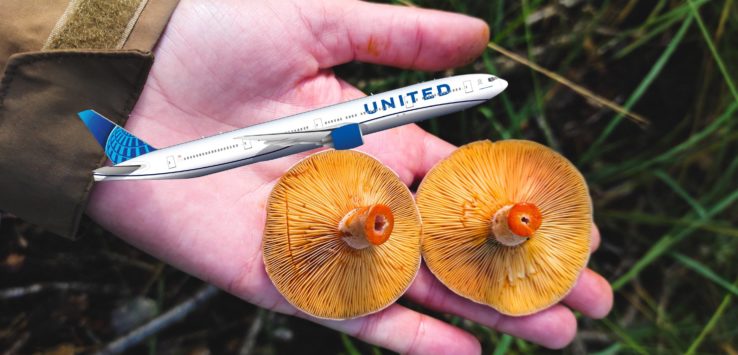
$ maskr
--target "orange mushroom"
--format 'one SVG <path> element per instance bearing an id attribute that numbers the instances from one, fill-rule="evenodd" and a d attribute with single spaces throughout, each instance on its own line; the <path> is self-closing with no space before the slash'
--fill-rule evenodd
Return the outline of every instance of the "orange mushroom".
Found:
<path id="1" fill-rule="evenodd" d="M 486 304 L 507 315 L 521 316 L 536 312 L 561 300 L 573 286 L 588 260 L 592 222 L 591 202 L 585 180 L 575 167 L 565 158 L 547 147 L 534 142 L 517 140 L 499 142 L 481 141 L 462 146 L 430 171 L 420 185 L 417 194 L 417 203 L 424 223 L 423 256 L 430 270 L 452 291 L 476 302 Z"/>
<path id="2" fill-rule="evenodd" d="M 278 181 L 269 198 L 263 244 L 264 261 L 268 275 L 276 287 L 292 305 L 313 316 L 330 319 L 348 319 L 376 312 L 390 305 L 404 293 L 416 275 L 421 261 L 420 250 L 421 225 L 419 213 L 409 190 L 392 171 L 373 158 L 357 151 L 325 151 L 308 157 L 295 165 Z"/>

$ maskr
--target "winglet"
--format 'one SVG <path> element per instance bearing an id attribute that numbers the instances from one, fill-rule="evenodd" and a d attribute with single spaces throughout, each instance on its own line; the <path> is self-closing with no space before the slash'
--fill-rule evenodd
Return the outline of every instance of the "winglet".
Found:
<path id="1" fill-rule="evenodd" d="M 156 150 L 156 149 L 133 135 L 124 129 L 93 110 L 86 110 L 78 113 L 78 115 L 97 141 L 103 147 L 108 158 L 115 164 L 120 163 L 147 153 Z"/>

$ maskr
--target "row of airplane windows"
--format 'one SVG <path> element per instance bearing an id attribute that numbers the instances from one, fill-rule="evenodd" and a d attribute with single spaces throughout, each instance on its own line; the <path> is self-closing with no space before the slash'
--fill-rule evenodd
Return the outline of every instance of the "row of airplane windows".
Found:
<path id="1" fill-rule="evenodd" d="M 354 118 L 360 115 L 364 115 L 365 113 L 363 112 L 359 114 L 354 114 L 341 118 L 340 117 L 335 119 L 329 120 L 326 121 L 325 124 L 331 124 L 337 122 L 342 121 L 345 119 L 349 119 Z"/>
<path id="2" fill-rule="evenodd" d="M 303 126 L 305 127 L 301 127 L 297 129 L 295 129 L 288 131 L 288 133 L 304 131 L 310 128 L 307 126 Z"/>
<path id="3" fill-rule="evenodd" d="M 350 119 L 356 117 L 360 115 L 364 115 L 365 113 L 361 112 L 363 113 L 357 114 L 353 114 L 342 118 L 338 118 L 330 120 L 326 120 L 324 124 L 331 124 L 337 122 L 342 121 L 345 119 Z M 289 133 L 305 131 L 309 129 L 309 126 L 305 126 L 297 129 L 294 129 L 287 132 Z"/>
<path id="4" fill-rule="evenodd" d="M 183 160 L 187 160 L 206 155 L 211 154 L 218 152 L 224 151 L 229 149 L 233 149 L 238 147 L 238 144 L 234 144 L 228 146 L 208 151 L 200 153 L 195 154 L 190 156 L 186 156 Z"/>

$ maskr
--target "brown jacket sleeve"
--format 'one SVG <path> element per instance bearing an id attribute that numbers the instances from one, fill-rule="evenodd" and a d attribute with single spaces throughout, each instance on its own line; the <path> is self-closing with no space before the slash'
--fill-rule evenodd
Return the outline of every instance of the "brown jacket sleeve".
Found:
<path id="1" fill-rule="evenodd" d="M 74 238 L 93 181 L 91 171 L 106 161 L 103 152 L 77 116 L 77 112 L 92 108 L 122 125 L 135 104 L 145 82 L 153 60 L 151 52 L 178 0 L 78 0 L 66 1 L 44 0 L 34 1 L 0 0 L 0 12 L 4 17 L 0 23 L 0 67 L 4 67 L 0 88 L 0 208 L 65 237 Z"/>

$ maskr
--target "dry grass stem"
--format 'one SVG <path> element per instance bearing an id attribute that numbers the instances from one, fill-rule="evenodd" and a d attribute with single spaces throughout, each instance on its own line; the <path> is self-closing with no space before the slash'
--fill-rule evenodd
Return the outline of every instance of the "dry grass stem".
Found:
<path id="1" fill-rule="evenodd" d="M 608 108 L 628 118 L 635 123 L 644 128 L 650 124 L 648 120 L 642 116 L 628 110 L 614 102 L 604 98 L 552 71 L 546 69 L 532 62 L 527 59 L 504 48 L 492 42 L 488 42 L 488 47 L 519 63 L 532 69 L 567 87 L 586 98 L 600 105 Z"/>

